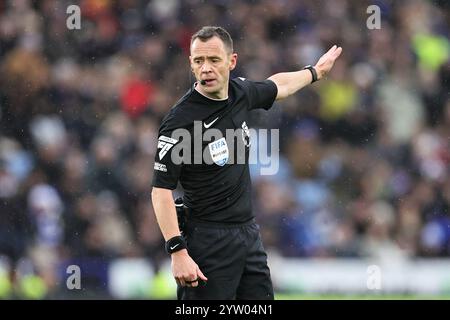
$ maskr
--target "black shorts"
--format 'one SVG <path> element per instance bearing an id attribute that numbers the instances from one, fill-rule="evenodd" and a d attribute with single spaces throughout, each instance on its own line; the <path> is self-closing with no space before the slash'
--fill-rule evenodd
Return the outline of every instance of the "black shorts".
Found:
<path id="1" fill-rule="evenodd" d="M 209 280 L 205 283 L 199 282 L 198 287 L 184 287 L 178 286 L 177 295 L 179 300 L 207 299 L 222 300 L 236 299 L 273 300 L 274 296 L 270 273 L 267 263 L 267 256 L 264 250 L 258 226 L 253 220 L 245 224 L 231 226 L 201 222 L 187 222 L 185 229 L 185 236 L 187 240 L 188 252 L 203 273 Z"/>

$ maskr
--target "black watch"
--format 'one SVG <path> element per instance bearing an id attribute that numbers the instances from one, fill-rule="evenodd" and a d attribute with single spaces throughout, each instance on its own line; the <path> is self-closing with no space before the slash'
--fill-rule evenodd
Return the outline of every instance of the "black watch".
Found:
<path id="1" fill-rule="evenodd" d="M 186 241 L 183 236 L 175 236 L 167 241 L 165 244 L 165 249 L 168 254 L 171 254 L 180 250 L 185 249 L 187 248 L 187 244 Z"/>
<path id="2" fill-rule="evenodd" d="M 317 72 L 313 66 L 312 65 L 308 65 L 304 67 L 303 70 L 307 69 L 311 72 L 312 76 L 312 80 L 311 83 L 313 83 L 317 81 L 318 81 L 318 77 Z"/>

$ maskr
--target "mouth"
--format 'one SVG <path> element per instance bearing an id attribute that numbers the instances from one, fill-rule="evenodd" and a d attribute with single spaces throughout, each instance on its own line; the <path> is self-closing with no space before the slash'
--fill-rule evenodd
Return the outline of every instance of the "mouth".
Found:
<path id="1" fill-rule="evenodd" d="M 217 79 L 205 79 L 201 80 L 204 81 L 206 86 L 210 86 L 214 85 L 214 84 L 216 80 Z"/>

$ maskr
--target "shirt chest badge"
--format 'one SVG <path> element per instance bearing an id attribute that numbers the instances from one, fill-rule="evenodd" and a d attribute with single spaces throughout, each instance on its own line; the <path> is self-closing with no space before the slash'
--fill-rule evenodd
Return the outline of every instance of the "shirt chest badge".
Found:
<path id="1" fill-rule="evenodd" d="M 215 164 L 219 165 L 220 166 L 224 166 L 227 162 L 229 158 L 229 151 L 227 143 L 225 138 L 224 137 L 208 144 L 209 149 L 211 157 Z"/>
<path id="2" fill-rule="evenodd" d="M 245 121 L 242 124 L 242 139 L 246 147 L 250 147 L 251 143 L 250 136 L 250 132 L 247 125 Z"/>

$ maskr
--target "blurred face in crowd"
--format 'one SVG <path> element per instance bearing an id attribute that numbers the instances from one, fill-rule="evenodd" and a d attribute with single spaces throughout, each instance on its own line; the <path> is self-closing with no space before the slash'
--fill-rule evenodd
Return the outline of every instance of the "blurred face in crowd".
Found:
<path id="1" fill-rule="evenodd" d="M 228 83 L 231 70 L 235 68 L 237 60 L 237 53 L 232 53 L 230 49 L 226 47 L 222 40 L 215 36 L 204 42 L 198 38 L 193 41 L 191 47 L 191 54 L 190 58 L 191 68 L 196 78 L 199 82 L 196 89 L 206 96 L 215 99 L 223 99 L 228 97 Z M 200 80 L 205 80 L 206 84 L 204 85 L 200 84 Z"/>

